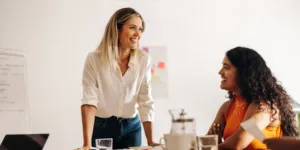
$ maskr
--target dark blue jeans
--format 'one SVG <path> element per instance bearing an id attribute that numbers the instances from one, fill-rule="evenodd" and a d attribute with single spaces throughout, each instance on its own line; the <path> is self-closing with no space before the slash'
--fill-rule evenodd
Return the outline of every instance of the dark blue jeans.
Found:
<path id="1" fill-rule="evenodd" d="M 96 139 L 105 138 L 112 138 L 113 140 L 113 149 L 119 149 L 132 147 L 137 146 L 141 146 L 142 137 L 141 128 L 141 122 L 137 114 L 136 117 L 132 118 L 117 118 L 113 116 L 109 118 L 102 118 L 96 117 L 95 120 L 92 137 L 92 146 L 95 147 L 95 141 Z"/>

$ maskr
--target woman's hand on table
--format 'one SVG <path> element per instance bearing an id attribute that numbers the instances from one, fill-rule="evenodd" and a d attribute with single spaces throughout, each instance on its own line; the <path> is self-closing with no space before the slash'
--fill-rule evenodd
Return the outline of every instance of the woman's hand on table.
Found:
<path id="1" fill-rule="evenodd" d="M 153 142 L 149 142 L 148 145 L 149 146 L 153 147 L 158 146 L 162 145 L 161 144 Z"/>
<path id="2" fill-rule="evenodd" d="M 73 150 L 91 150 L 91 147 L 89 146 L 83 146 L 83 147 L 75 149 Z"/>

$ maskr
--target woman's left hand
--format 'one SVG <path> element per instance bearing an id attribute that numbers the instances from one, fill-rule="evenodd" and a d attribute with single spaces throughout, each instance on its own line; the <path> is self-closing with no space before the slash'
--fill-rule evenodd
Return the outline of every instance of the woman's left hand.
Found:
<path id="1" fill-rule="evenodd" d="M 289 137 L 285 137 L 283 138 L 278 138 L 266 139 L 263 141 L 267 146 L 269 148 L 273 150 L 298 150 L 300 147 L 300 140 L 295 139 L 297 138 Z"/>

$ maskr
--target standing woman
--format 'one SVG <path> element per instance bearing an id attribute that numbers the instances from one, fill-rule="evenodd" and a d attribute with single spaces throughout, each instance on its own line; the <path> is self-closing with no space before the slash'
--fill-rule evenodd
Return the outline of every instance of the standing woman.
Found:
<path id="1" fill-rule="evenodd" d="M 131 146 L 141 146 L 142 129 L 141 122 L 142 122 L 149 146 L 155 146 L 159 144 L 153 142 L 152 133 L 152 123 L 154 115 L 154 102 L 152 98 L 150 85 L 151 77 L 150 57 L 144 52 L 139 50 L 139 41 L 145 28 L 145 24 L 143 18 L 138 12 L 131 8 L 123 8 L 116 11 L 111 17 L 106 26 L 102 40 L 98 48 L 94 51 L 89 53 L 86 59 L 83 71 L 83 77 L 82 81 L 83 89 L 83 96 L 81 109 L 83 130 L 83 137 L 84 141 L 83 146 L 78 150 L 88 150 L 91 146 L 95 147 L 95 139 L 106 138 L 113 138 L 113 149 L 127 148 Z"/>

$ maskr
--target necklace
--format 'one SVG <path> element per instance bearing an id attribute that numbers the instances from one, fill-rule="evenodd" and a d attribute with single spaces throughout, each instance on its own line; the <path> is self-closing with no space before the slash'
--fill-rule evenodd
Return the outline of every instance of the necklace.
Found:
<path id="1" fill-rule="evenodd" d="M 235 105 L 238 107 L 245 105 L 246 101 L 244 101 L 244 103 L 238 105 L 238 104 Z"/>
<path id="2" fill-rule="evenodd" d="M 236 106 L 233 111 L 234 111 L 235 114 L 239 116 L 240 115 L 241 115 L 243 111 L 243 113 L 246 111 L 244 111 L 246 107 L 245 103 L 241 105 L 236 105 Z"/>
<path id="3" fill-rule="evenodd" d="M 247 106 L 246 103 L 245 99 L 244 102 L 242 104 L 238 104 L 238 100 L 236 98 L 235 105 L 234 110 L 233 110 L 236 115 L 240 116 L 242 113 L 243 111 L 243 113 L 246 111 L 244 111 Z"/>

